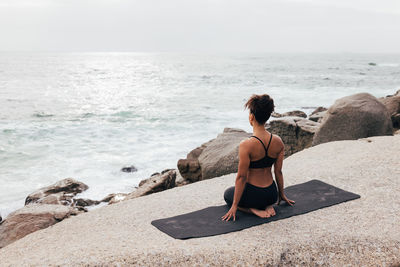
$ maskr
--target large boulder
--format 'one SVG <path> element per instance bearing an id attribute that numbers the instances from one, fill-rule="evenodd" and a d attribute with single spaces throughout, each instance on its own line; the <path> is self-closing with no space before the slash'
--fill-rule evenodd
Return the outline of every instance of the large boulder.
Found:
<path id="1" fill-rule="evenodd" d="M 198 158 L 201 170 L 201 176 L 200 180 L 203 180 L 221 176 L 226 174 L 233 173 L 237 172 L 237 170 L 239 159 L 238 157 L 239 145 L 242 140 L 251 136 L 252 134 L 244 131 L 240 129 L 225 128 L 223 133 L 219 134 L 216 138 L 209 141 Z"/>
<path id="2" fill-rule="evenodd" d="M 389 112 L 390 116 L 391 116 L 392 124 L 393 128 L 398 129 L 400 129 L 400 89 L 395 95 L 389 96 L 382 98 L 379 99 L 385 106 Z"/>
<path id="3" fill-rule="evenodd" d="M 320 125 L 319 123 L 299 117 L 284 117 L 272 121 L 265 127 L 272 133 L 280 136 L 284 144 L 285 148 L 285 158 L 295 153 L 311 146 L 314 135 Z"/>
<path id="4" fill-rule="evenodd" d="M 147 195 L 158 192 L 175 187 L 176 169 L 168 169 L 161 172 L 160 174 L 156 174 L 147 179 L 143 180 L 139 183 L 139 187 L 134 191 L 128 194 L 124 199 L 125 200 L 136 198 L 142 196 Z"/>
<path id="5" fill-rule="evenodd" d="M 321 126 L 315 135 L 312 144 L 315 145 L 332 141 L 343 140 L 354 140 L 373 136 L 392 135 L 393 131 L 391 119 L 388 111 L 384 105 L 375 97 L 367 93 L 360 93 L 357 94 L 341 98 L 335 101 L 334 105 L 329 108 L 321 124 Z"/>
<path id="6" fill-rule="evenodd" d="M 200 163 L 198 159 L 200 155 L 207 146 L 216 139 L 212 139 L 207 142 L 202 144 L 201 146 L 194 149 L 188 153 L 186 159 L 179 159 L 177 163 L 177 167 L 182 178 L 183 179 L 179 179 L 179 184 L 182 184 L 195 182 L 201 180 L 202 175 L 201 170 Z M 231 130 L 233 129 L 227 128 L 225 128 L 224 131 L 227 130 Z"/>
<path id="7" fill-rule="evenodd" d="M 243 130 L 235 128 L 224 128 L 223 133 L 219 134 L 216 138 L 212 139 L 191 151 L 187 156 L 186 159 L 180 159 L 177 164 L 178 169 L 181 177 L 179 177 L 178 185 L 181 185 L 215 177 L 233 172 L 237 172 L 238 156 L 238 150 L 239 144 L 242 140 L 251 136 L 251 133 L 248 133 Z"/>
<path id="8" fill-rule="evenodd" d="M 25 205 L 33 203 L 51 204 L 64 205 L 73 205 L 73 197 L 77 194 L 82 192 L 88 189 L 87 185 L 72 178 L 65 178 L 49 186 L 41 188 L 27 196 L 25 201 Z"/>
<path id="9" fill-rule="evenodd" d="M 0 248 L 1 248 L 35 231 L 46 228 L 70 216 L 80 213 L 73 208 L 62 205 L 40 204 L 35 204 L 29 204 L 9 214 L 0 226 Z"/>

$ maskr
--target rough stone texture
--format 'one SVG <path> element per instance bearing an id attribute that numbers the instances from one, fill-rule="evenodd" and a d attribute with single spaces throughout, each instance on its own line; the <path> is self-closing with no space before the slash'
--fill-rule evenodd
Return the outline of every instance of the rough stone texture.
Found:
<path id="1" fill-rule="evenodd" d="M 65 178 L 49 186 L 41 188 L 27 196 L 25 201 L 25 205 L 32 203 L 54 204 L 65 205 L 71 205 L 73 202 L 72 198 L 77 194 L 82 192 L 88 189 L 87 185 L 72 178 Z"/>
<path id="2" fill-rule="evenodd" d="M 313 112 L 311 112 L 310 116 L 315 114 L 318 113 L 325 111 L 327 111 L 327 108 L 320 106 L 321 107 L 317 107 Z"/>
<path id="3" fill-rule="evenodd" d="M 320 124 L 316 122 L 312 121 L 299 117 L 284 117 L 271 121 L 267 126 L 267 130 L 274 134 L 276 134 L 280 136 L 285 146 L 285 158 L 295 153 L 311 146 L 314 134 L 317 130 Z"/>
<path id="4" fill-rule="evenodd" d="M 184 181 L 181 181 L 180 184 L 195 182 L 196 181 L 201 180 L 201 169 L 200 164 L 198 160 L 198 158 L 207 145 L 211 143 L 214 139 L 211 140 L 201 145 L 201 146 L 194 149 L 190 152 L 187 155 L 186 159 L 179 159 L 177 163 L 177 167 L 181 176 L 182 177 Z"/>
<path id="5" fill-rule="evenodd" d="M 179 159 L 177 165 L 179 172 L 184 179 L 190 182 L 195 182 L 199 180 L 201 180 L 201 168 L 198 159 Z"/>
<path id="6" fill-rule="evenodd" d="M 237 167 L 238 159 L 237 154 L 240 141 L 252 135 L 238 128 L 224 128 L 224 131 L 215 138 L 210 140 L 188 153 L 187 158 L 178 160 L 177 167 L 182 178 L 178 181 L 178 185 L 182 185 L 223 175 L 229 173 L 237 171 Z M 219 168 L 219 163 L 222 168 Z"/>
<path id="7" fill-rule="evenodd" d="M 303 150 L 284 160 L 283 168 L 285 187 L 313 179 L 317 179 L 361 195 L 361 198 L 308 213 L 226 234 L 202 238 L 183 240 L 176 240 L 161 232 L 149 223 L 153 220 L 178 215 L 211 206 L 224 204 L 223 193 L 226 188 L 234 184 L 236 173 L 212 179 L 201 181 L 161 192 L 106 206 L 70 218 L 45 229 L 33 233 L 15 242 L 0 250 L 0 266 L 181 266 L 390 266 L 400 263 L 400 198 L 396 197 L 400 189 L 400 154 L 397 149 L 400 145 L 400 135 L 376 137 L 351 141 L 340 141 L 323 144 Z"/>
<path id="8" fill-rule="evenodd" d="M 393 96 L 388 96 L 384 98 L 380 98 L 379 100 L 383 103 L 389 112 L 389 113 L 391 117 L 393 128 L 398 129 L 400 129 L 400 91 L 399 91 Z"/>
<path id="9" fill-rule="evenodd" d="M 204 180 L 235 172 L 237 172 L 238 162 L 239 160 L 238 155 L 239 145 L 241 141 L 251 136 L 252 134 L 239 129 L 225 128 L 223 133 L 219 134 L 214 140 L 209 141 L 199 156 L 198 159 L 201 169 L 201 179 Z"/>
<path id="10" fill-rule="evenodd" d="M 173 188 L 175 185 L 176 173 L 176 169 L 171 169 L 169 170 L 164 171 L 160 174 L 158 174 L 154 175 L 147 179 L 143 180 L 139 183 L 139 187 L 134 191 L 128 194 L 123 200 L 127 200 L 154 193 L 162 191 L 168 189 Z"/>
<path id="11" fill-rule="evenodd" d="M 117 203 L 123 200 L 129 194 L 125 193 L 113 193 L 109 194 L 101 200 L 99 201 L 102 202 L 108 202 L 108 204 L 112 204 Z"/>
<path id="12" fill-rule="evenodd" d="M 311 115 L 310 115 L 308 119 L 312 121 L 321 123 L 323 118 L 327 112 L 328 111 L 323 111 L 315 113 Z"/>
<path id="13" fill-rule="evenodd" d="M 96 205 L 100 203 L 102 201 L 93 200 L 85 198 L 77 198 L 73 199 L 73 206 L 78 206 L 82 207 Z"/>
<path id="14" fill-rule="evenodd" d="M 176 174 L 175 186 L 182 186 L 190 183 L 190 181 L 183 178 L 179 171 L 177 171 Z"/>
<path id="15" fill-rule="evenodd" d="M 304 112 L 299 110 L 296 110 L 292 111 L 286 112 L 282 114 L 275 112 L 274 112 L 270 115 L 275 118 L 288 117 L 293 117 L 291 116 L 307 118 L 307 114 Z"/>
<path id="16" fill-rule="evenodd" d="M 135 166 L 131 165 L 132 166 L 124 167 L 120 170 L 123 172 L 136 172 L 137 170 L 137 168 Z"/>
<path id="17" fill-rule="evenodd" d="M 317 145 L 322 143 L 339 140 L 354 140 L 360 138 L 364 138 L 372 136 L 392 135 L 393 131 L 392 124 L 389 113 L 385 106 L 375 97 L 367 93 L 361 93 L 338 99 L 328 110 L 321 124 L 321 126 L 314 136 L 313 145 Z"/>
<path id="18" fill-rule="evenodd" d="M 13 242 L 35 231 L 46 228 L 61 221 L 69 216 L 79 214 L 73 208 L 62 205 L 40 204 L 34 203 L 36 204 L 29 204 L 9 214 L 0 226 L 0 248 L 4 247 Z M 0 260 L 0 265 L 3 263 Z"/>

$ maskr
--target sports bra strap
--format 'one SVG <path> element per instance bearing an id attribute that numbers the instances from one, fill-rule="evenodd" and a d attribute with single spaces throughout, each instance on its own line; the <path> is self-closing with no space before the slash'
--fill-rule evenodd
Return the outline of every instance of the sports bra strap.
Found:
<path id="1" fill-rule="evenodd" d="M 270 141 L 269 142 L 266 150 L 268 151 L 270 144 L 271 143 L 273 134 L 271 133 Z"/>
<path id="2" fill-rule="evenodd" d="M 256 136 L 252 135 L 254 136 L 250 136 L 250 137 L 254 137 L 259 140 L 262 144 L 263 146 L 265 151 L 267 151 L 267 150 L 264 144 L 261 139 Z"/>

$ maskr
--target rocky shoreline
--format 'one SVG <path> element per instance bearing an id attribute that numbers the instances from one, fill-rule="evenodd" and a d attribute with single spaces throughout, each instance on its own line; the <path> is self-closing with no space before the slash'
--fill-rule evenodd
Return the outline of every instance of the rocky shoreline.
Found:
<path id="1" fill-rule="evenodd" d="M 70 217 L 79 215 L 88 211 L 87 207 L 105 203 L 112 204 L 125 201 L 173 188 L 237 172 L 238 156 L 238 148 L 240 141 L 252 135 L 240 129 L 225 128 L 221 134 L 189 152 L 186 158 L 178 160 L 176 169 L 167 169 L 154 174 L 150 177 L 141 181 L 138 187 L 132 193 L 118 193 L 110 194 L 100 200 L 96 200 L 77 198 L 76 195 L 88 189 L 87 185 L 72 178 L 66 178 L 46 187 L 40 189 L 27 196 L 24 207 L 11 213 L 5 218 L 0 218 L 0 249 L 33 232 L 46 228 Z M 308 115 L 300 111 L 294 111 L 281 114 L 273 113 L 274 118 L 265 127 L 269 131 L 280 136 L 285 144 L 285 157 L 288 157 L 300 151 L 323 143 L 341 140 L 355 140 L 368 137 L 398 134 L 400 126 L 400 90 L 393 95 L 378 99 L 367 93 L 357 94 L 339 99 L 329 108 L 320 107 Z M 133 167 L 121 171 L 132 171 Z"/>

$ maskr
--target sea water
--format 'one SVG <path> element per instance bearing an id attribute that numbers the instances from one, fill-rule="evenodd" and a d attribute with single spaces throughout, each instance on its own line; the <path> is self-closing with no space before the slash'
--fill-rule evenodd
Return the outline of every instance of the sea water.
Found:
<path id="1" fill-rule="evenodd" d="M 80 196 L 99 200 L 110 193 L 132 192 L 141 180 L 149 177 L 152 173 L 175 167 L 179 158 L 185 158 L 188 152 L 222 132 L 225 127 L 235 127 L 251 132 L 252 128 L 248 122 L 248 113 L 242 106 L 252 94 L 269 94 L 274 98 L 277 113 L 297 109 L 310 113 L 315 107 L 322 106 L 329 107 L 337 98 L 360 92 L 368 92 L 378 97 L 392 94 L 400 88 L 400 55 L 352 54 L 224 54 L 120 53 L 4 53 L 0 54 L 0 213 L 3 218 L 12 211 L 22 207 L 26 196 L 37 189 L 51 184 L 63 178 L 72 177 L 89 185 L 89 189 Z M 121 172 L 121 167 L 135 165 L 138 171 L 131 173 Z"/>

